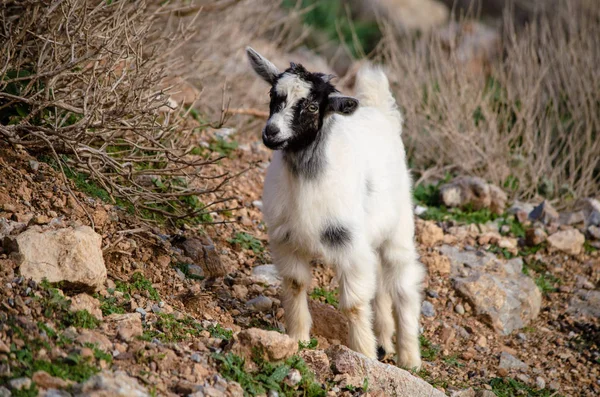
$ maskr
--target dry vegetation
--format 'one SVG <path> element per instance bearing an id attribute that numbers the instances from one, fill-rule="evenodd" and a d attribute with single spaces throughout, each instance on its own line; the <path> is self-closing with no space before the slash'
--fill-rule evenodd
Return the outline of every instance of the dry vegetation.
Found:
<path id="1" fill-rule="evenodd" d="M 422 175 L 442 177 L 446 172 L 478 175 L 504 187 L 516 198 L 531 198 L 538 194 L 551 198 L 566 199 L 593 195 L 600 191 L 600 71 L 597 66 L 600 61 L 600 54 L 597 39 L 600 35 L 600 8 L 588 1 L 567 1 L 553 9 L 551 13 L 539 15 L 529 24 L 520 29 L 507 12 L 500 43 L 501 59 L 474 65 L 466 60 L 480 57 L 486 59 L 486 54 L 465 54 L 458 45 L 471 28 L 468 20 L 458 24 L 455 35 L 434 34 L 420 39 L 406 38 L 398 40 L 388 27 L 383 26 L 384 38 L 379 47 L 379 57 L 390 69 L 395 82 L 395 94 L 404 111 L 406 123 L 405 138 L 413 168 Z"/>
<path id="2" fill-rule="evenodd" d="M 3 44 L 0 50 L 0 137 L 17 147 L 23 147 L 45 158 L 92 195 L 121 205 L 147 219 L 156 220 L 194 218 L 200 221 L 210 220 L 206 215 L 212 203 L 226 200 L 218 193 L 229 177 L 226 173 L 216 174 L 210 167 L 217 159 L 213 156 L 192 155 L 195 135 L 210 124 L 189 124 L 189 113 L 169 102 L 165 71 L 178 68 L 178 59 L 173 55 L 190 34 L 190 27 L 180 24 L 167 35 L 161 26 L 168 17 L 179 10 L 175 7 L 148 7 L 142 2 L 103 2 L 95 3 L 74 0 L 42 2 L 17 1 L 4 3 L 0 12 L 0 26 Z"/>

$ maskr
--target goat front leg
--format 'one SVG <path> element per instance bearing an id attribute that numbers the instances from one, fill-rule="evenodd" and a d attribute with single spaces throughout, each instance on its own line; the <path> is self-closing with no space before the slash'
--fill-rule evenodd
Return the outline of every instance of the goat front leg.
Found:
<path id="1" fill-rule="evenodd" d="M 287 332 L 290 337 L 296 340 L 304 342 L 310 341 L 310 331 L 312 322 L 307 300 L 307 290 L 310 285 L 311 279 L 310 263 L 306 259 L 280 249 L 273 249 L 276 267 L 283 278 L 281 299 L 283 307 L 285 311 L 285 316 Z"/>
<path id="2" fill-rule="evenodd" d="M 349 322 L 349 332 L 348 343 L 350 348 L 370 358 L 377 358 L 376 340 L 373 331 L 372 324 L 373 314 L 371 302 L 375 294 L 376 268 L 377 264 L 375 254 L 365 245 L 354 250 L 347 258 L 342 260 L 337 269 L 340 283 L 340 308 L 347 317 Z"/>

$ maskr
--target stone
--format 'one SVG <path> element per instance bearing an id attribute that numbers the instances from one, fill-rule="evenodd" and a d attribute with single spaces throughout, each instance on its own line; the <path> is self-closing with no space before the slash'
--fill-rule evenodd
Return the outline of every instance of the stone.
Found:
<path id="1" fill-rule="evenodd" d="M 232 288 L 232 295 L 236 298 L 240 300 L 245 300 L 248 294 L 248 288 L 244 285 L 239 284 L 235 284 Z"/>
<path id="2" fill-rule="evenodd" d="M 541 222 L 546 225 L 558 221 L 559 217 L 559 213 L 548 201 L 544 200 L 544 201 L 535 207 L 532 212 L 529 213 L 529 219 L 533 221 L 537 221 Z"/>
<path id="3" fill-rule="evenodd" d="M 492 253 L 485 251 L 463 251 L 456 247 L 447 245 L 443 245 L 439 251 L 449 259 L 451 266 L 451 273 L 455 274 L 464 268 L 473 269 L 483 269 L 491 266 L 497 263 L 497 258 Z"/>
<path id="4" fill-rule="evenodd" d="M 271 264 L 263 265 L 256 266 L 252 269 L 252 273 L 251 277 L 254 282 L 261 283 L 271 286 L 279 286 L 282 279 L 277 270 L 275 265 Z"/>
<path id="5" fill-rule="evenodd" d="M 457 304 L 455 307 L 455 312 L 461 315 L 464 315 L 465 313 L 465 309 L 463 305 L 461 304 Z"/>
<path id="6" fill-rule="evenodd" d="M 62 282 L 75 287 L 93 290 L 100 290 L 106 281 L 107 273 L 101 249 L 102 237 L 87 226 L 71 227 L 54 230 L 43 230 L 35 225 L 19 235 L 13 240 L 21 275 L 26 278 L 30 278 L 37 282 L 46 279 L 50 282 L 55 283 Z"/>
<path id="7" fill-rule="evenodd" d="M 309 309 L 311 313 L 313 324 L 311 331 L 313 335 L 320 336 L 329 340 L 338 340 L 342 343 L 347 343 L 348 329 L 348 319 L 333 307 L 325 303 L 309 299 Z"/>
<path id="8" fill-rule="evenodd" d="M 439 242 L 443 241 L 444 233 L 442 229 L 433 222 L 425 222 L 417 226 L 417 235 L 419 239 L 420 243 L 427 247 L 430 247 L 435 245 Z"/>
<path id="9" fill-rule="evenodd" d="M 585 220 L 584 221 L 585 227 L 588 228 L 592 225 L 600 226 L 600 201 L 593 198 L 585 198 L 577 201 L 575 205 L 575 210 L 579 210 L 583 212 Z"/>
<path id="10" fill-rule="evenodd" d="M 299 356 L 303 359 L 307 366 L 313 371 L 319 382 L 324 383 L 326 379 L 330 377 L 331 375 L 330 361 L 326 353 L 322 350 L 314 350 L 306 349 L 299 352 Z"/>
<path id="11" fill-rule="evenodd" d="M 124 314 L 112 314 L 105 319 L 108 323 L 113 323 L 116 325 L 117 333 L 120 339 L 124 341 L 130 341 L 136 337 L 142 335 L 143 331 L 141 317 L 139 313 L 126 313 Z"/>
<path id="12" fill-rule="evenodd" d="M 442 275 L 446 275 L 450 274 L 451 270 L 451 265 L 449 259 L 445 256 L 433 253 L 431 254 L 424 254 L 421 258 L 421 262 L 427 267 L 428 271 L 432 276 L 437 274 Z"/>
<path id="13" fill-rule="evenodd" d="M 503 276 L 495 274 L 491 274 L 474 271 L 465 277 L 456 277 L 453 281 L 454 287 L 472 306 L 476 315 L 498 332 L 507 336 L 513 331 L 524 327 L 539 314 L 541 306 L 541 293 L 531 278 L 521 274 L 508 275 Z"/>
<path id="14" fill-rule="evenodd" d="M 227 270 L 221 260 L 211 239 L 207 236 L 202 236 L 189 238 L 178 236 L 173 242 L 174 246 L 182 249 L 186 256 L 194 260 L 195 264 L 202 268 L 206 277 L 211 278 L 221 277 L 227 274 Z"/>
<path id="15" fill-rule="evenodd" d="M 262 353 L 263 358 L 269 361 L 282 361 L 294 355 L 298 350 L 298 343 L 287 335 L 281 334 L 275 331 L 269 331 L 256 328 L 251 328 L 243 331 L 234 336 L 230 349 L 234 353 L 249 359 L 252 357 L 254 349 L 258 348 L 258 351 Z"/>
<path id="16" fill-rule="evenodd" d="M 539 228 L 530 228 L 526 230 L 526 236 L 525 240 L 527 245 L 531 247 L 536 246 L 546 241 L 547 237 L 546 233 L 543 229 Z"/>
<path id="17" fill-rule="evenodd" d="M 3 386 L 0 386 L 0 397 L 11 397 L 12 393 L 11 394 L 10 390 Z"/>
<path id="18" fill-rule="evenodd" d="M 422 302 L 421 309 L 421 314 L 426 317 L 435 317 L 436 312 L 431 302 L 425 300 L 425 301 Z"/>
<path id="19" fill-rule="evenodd" d="M 31 388 L 32 382 L 30 378 L 24 377 L 19 377 L 21 378 L 10 379 L 12 380 L 8 381 L 8 386 L 13 390 L 21 390 L 25 389 L 26 390 Z"/>
<path id="20" fill-rule="evenodd" d="M 299 370 L 295 369 L 291 369 L 285 379 L 284 378 L 284 383 L 291 387 L 294 387 L 301 382 L 302 378 L 302 376 Z"/>
<path id="21" fill-rule="evenodd" d="M 520 223 L 524 223 L 529 218 L 529 214 L 532 212 L 535 207 L 533 204 L 518 201 L 514 201 L 512 205 L 507 211 L 507 213 L 514 215 Z"/>
<path id="22" fill-rule="evenodd" d="M 81 293 L 71 298 L 71 304 L 69 310 L 73 312 L 81 310 L 85 310 L 92 315 L 97 319 L 101 321 L 103 318 L 102 310 L 100 308 L 100 304 L 99 300 L 85 293 Z"/>
<path id="23" fill-rule="evenodd" d="M 585 219 L 585 215 L 583 211 L 576 211 L 572 212 L 566 212 L 560 213 L 559 218 L 559 220 L 560 224 L 569 226 L 570 225 L 578 224 L 580 223 L 584 223 Z"/>
<path id="24" fill-rule="evenodd" d="M 68 387 L 73 383 L 57 377 L 52 376 L 46 372 L 41 370 L 35 372 L 32 377 L 32 381 L 40 388 L 45 389 L 63 389 Z"/>
<path id="25" fill-rule="evenodd" d="M 443 204 L 449 207 L 459 207 L 463 208 L 469 206 L 477 210 L 488 208 L 493 212 L 497 214 L 502 214 L 506 205 L 507 196 L 501 189 L 493 185 L 489 184 L 482 179 L 477 177 L 457 177 L 449 183 L 445 184 L 440 187 L 440 198 Z"/>
<path id="26" fill-rule="evenodd" d="M 551 251 L 560 251 L 572 255 L 578 255 L 582 251 L 585 241 L 585 236 L 576 229 L 571 229 L 567 230 L 558 231 L 547 238 L 548 248 Z"/>
<path id="27" fill-rule="evenodd" d="M 474 389 L 472 388 L 467 389 L 453 392 L 450 397 L 476 397 L 476 393 Z"/>
<path id="28" fill-rule="evenodd" d="M 505 369 L 511 371 L 509 370 L 514 370 L 527 369 L 528 365 L 514 356 L 506 352 L 501 352 L 500 359 L 499 368 Z"/>
<path id="29" fill-rule="evenodd" d="M 73 387 L 75 397 L 107 397 L 111 396 L 118 397 L 150 397 L 145 388 L 141 386 L 137 380 L 126 373 L 122 371 L 117 371 L 113 372 L 109 370 L 105 370 L 100 373 L 91 377 L 86 381 Z"/>
<path id="30" fill-rule="evenodd" d="M 546 383 L 545 379 L 539 376 L 535 378 L 535 381 L 536 387 L 541 390 L 542 389 L 544 389 L 546 385 Z"/>
<path id="31" fill-rule="evenodd" d="M 0 244 L 5 237 L 17 234 L 21 232 L 26 229 L 27 225 L 26 223 L 13 221 L 5 218 L 0 218 Z M 7 243 L 11 243 L 8 240 Z"/>
<path id="32" fill-rule="evenodd" d="M 587 230 L 591 237 L 592 237 L 597 240 L 600 240 L 600 226 L 590 225 Z"/>
<path id="33" fill-rule="evenodd" d="M 329 358 L 334 374 L 344 374 L 347 384 L 358 385 L 362 385 L 366 378 L 369 385 L 369 393 L 381 393 L 386 396 L 409 397 L 441 397 L 446 395 L 443 392 L 439 391 L 423 380 L 400 368 L 380 362 L 353 351 L 343 345 L 333 345 L 326 352 Z"/>
<path id="34" fill-rule="evenodd" d="M 50 389 L 38 393 L 38 397 L 72 397 L 71 393 L 68 392 L 64 390 Z"/>
<path id="35" fill-rule="evenodd" d="M 106 352 L 110 352 L 113 348 L 113 344 L 108 337 L 99 332 L 93 330 L 87 329 L 81 329 L 75 339 L 76 342 L 82 345 L 88 344 L 92 344 L 97 346 L 102 350 Z"/>
<path id="36" fill-rule="evenodd" d="M 567 312 L 575 315 L 579 317 L 600 318 L 600 290 L 578 290 L 570 300 Z"/>
<path id="37" fill-rule="evenodd" d="M 273 305 L 272 299 L 263 295 L 260 295 L 246 302 L 246 306 L 251 310 L 256 312 L 260 312 L 267 311 L 271 309 Z"/>

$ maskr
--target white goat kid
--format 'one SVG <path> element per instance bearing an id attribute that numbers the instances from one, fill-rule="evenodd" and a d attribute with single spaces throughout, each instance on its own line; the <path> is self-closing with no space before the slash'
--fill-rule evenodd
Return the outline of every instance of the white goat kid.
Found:
<path id="1" fill-rule="evenodd" d="M 271 85 L 270 115 L 262 134 L 264 144 L 275 151 L 265 179 L 263 198 L 263 211 L 269 234 L 271 250 L 278 270 L 283 278 L 282 297 L 289 336 L 301 341 L 309 341 L 311 320 L 306 293 L 312 279 L 310 261 L 316 257 L 335 267 L 340 287 L 340 307 L 349 319 L 349 347 L 372 358 L 393 351 L 392 336 L 396 327 L 398 363 L 402 367 L 419 368 L 421 364 L 418 335 L 423 271 L 414 244 L 414 224 L 411 195 L 411 180 L 407 168 L 401 134 L 402 117 L 390 92 L 388 80 L 381 70 L 368 66 L 359 71 L 356 80 L 356 98 L 341 95 L 330 82 L 332 76 L 309 72 L 301 65 L 293 64 L 283 72 L 248 46 L 247 55 L 256 73 Z"/>

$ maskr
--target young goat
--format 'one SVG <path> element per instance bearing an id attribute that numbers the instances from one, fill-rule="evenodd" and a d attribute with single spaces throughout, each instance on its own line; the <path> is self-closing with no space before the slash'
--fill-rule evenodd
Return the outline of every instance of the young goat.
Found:
<path id="1" fill-rule="evenodd" d="M 388 80 L 381 70 L 368 66 L 359 71 L 356 80 L 356 98 L 341 95 L 330 82 L 331 76 L 320 73 L 310 73 L 301 65 L 293 64 L 283 72 L 249 46 L 246 51 L 252 67 L 271 87 L 270 115 L 262 134 L 263 143 L 274 152 L 265 180 L 263 196 L 263 211 L 269 234 L 271 249 L 276 266 L 283 279 L 282 295 L 288 332 L 291 337 L 301 341 L 310 340 L 311 317 L 308 308 L 306 292 L 312 279 L 310 261 L 316 257 L 335 267 L 340 287 L 340 307 L 349 320 L 349 347 L 372 358 L 393 351 L 392 336 L 395 328 L 397 332 L 396 350 L 400 367 L 419 368 L 421 364 L 418 335 L 423 271 L 414 244 L 414 224 L 411 195 L 411 180 L 407 168 L 401 134 L 402 117 L 390 92 Z"/>

